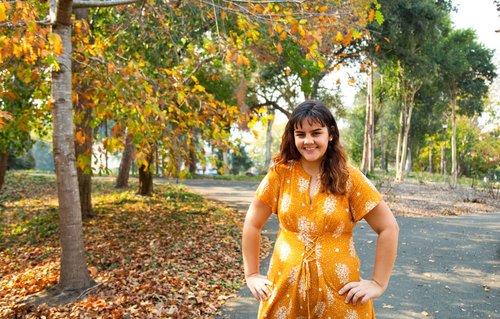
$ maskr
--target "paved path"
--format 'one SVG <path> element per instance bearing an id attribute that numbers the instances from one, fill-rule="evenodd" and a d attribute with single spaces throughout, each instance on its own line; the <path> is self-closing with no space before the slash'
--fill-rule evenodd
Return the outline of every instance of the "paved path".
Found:
<path id="1" fill-rule="evenodd" d="M 440 319 L 479 318 L 500 318 L 500 302 L 499 298 L 500 284 L 500 213 L 460 217 L 432 218 L 419 218 L 397 217 L 400 228 L 400 236 L 398 257 L 389 288 L 381 298 L 375 301 L 375 310 L 379 319 L 433 318 Z M 209 198 L 226 202 L 229 206 L 239 210 L 244 214 L 252 198 L 258 183 L 208 180 L 187 180 L 182 182 L 194 191 L 205 195 Z M 376 236 L 368 225 L 363 221 L 357 225 L 354 236 L 358 253 L 362 262 L 362 274 L 365 278 L 370 276 L 375 244 Z M 242 287 L 238 297 L 228 301 L 222 310 L 221 318 L 241 319 L 256 318 L 258 305 L 246 287 Z M 276 234 L 278 227 L 277 219 L 271 219 L 265 226 L 265 234 L 273 238 Z M 266 271 L 269 260 L 260 268 Z"/>

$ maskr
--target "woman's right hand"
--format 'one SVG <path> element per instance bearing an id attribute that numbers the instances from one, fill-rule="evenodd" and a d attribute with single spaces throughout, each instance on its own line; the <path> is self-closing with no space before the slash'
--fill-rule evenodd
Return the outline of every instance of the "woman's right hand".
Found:
<path id="1" fill-rule="evenodd" d="M 253 274 L 245 277 L 247 285 L 254 297 L 259 301 L 267 300 L 271 295 L 271 291 L 268 287 L 272 287 L 272 282 L 267 279 L 267 277 L 257 273 Z"/>

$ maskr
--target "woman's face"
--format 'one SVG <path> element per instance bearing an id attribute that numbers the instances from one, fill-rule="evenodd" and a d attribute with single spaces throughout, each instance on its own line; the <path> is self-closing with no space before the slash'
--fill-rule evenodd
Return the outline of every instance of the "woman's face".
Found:
<path id="1" fill-rule="evenodd" d="M 310 163 L 320 164 L 326 152 L 331 137 L 326 126 L 322 126 L 321 124 L 306 119 L 294 128 L 294 137 L 295 145 L 300 153 L 303 161 L 304 160 Z"/>

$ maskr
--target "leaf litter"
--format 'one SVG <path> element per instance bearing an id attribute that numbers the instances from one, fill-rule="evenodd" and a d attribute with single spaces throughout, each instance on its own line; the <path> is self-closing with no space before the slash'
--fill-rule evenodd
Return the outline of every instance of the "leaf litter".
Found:
<path id="1" fill-rule="evenodd" d="M 86 298 L 63 306 L 50 307 L 46 305 L 30 306 L 19 304 L 25 297 L 53 286 L 58 281 L 60 251 L 57 234 L 57 202 L 53 177 L 46 177 L 42 188 L 37 188 L 40 178 L 33 179 L 29 174 L 10 173 L 7 178 L 0 208 L 0 318 L 213 318 L 227 299 L 235 295 L 243 283 L 240 240 L 241 236 L 241 216 L 236 212 L 216 203 L 204 200 L 201 196 L 187 192 L 182 186 L 173 184 L 155 184 L 155 194 L 152 198 L 135 195 L 136 184 L 132 183 L 131 188 L 125 191 L 115 190 L 110 180 L 93 180 L 93 206 L 97 217 L 84 221 L 85 246 L 89 271 L 98 285 L 91 290 Z M 10 187 L 22 187 L 23 196 L 18 196 Z M 270 244 L 267 239 L 264 246 L 267 253 L 270 249 Z"/>

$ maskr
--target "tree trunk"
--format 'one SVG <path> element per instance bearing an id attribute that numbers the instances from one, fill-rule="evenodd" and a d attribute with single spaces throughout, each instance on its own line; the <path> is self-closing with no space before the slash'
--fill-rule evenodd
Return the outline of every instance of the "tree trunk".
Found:
<path id="1" fill-rule="evenodd" d="M 433 149 L 433 145 L 434 144 L 430 143 L 429 148 L 429 173 L 433 174 L 434 172 L 434 162 Z"/>
<path id="2" fill-rule="evenodd" d="M 369 94 L 370 96 L 370 116 L 369 139 L 369 171 L 373 173 L 375 161 L 375 115 L 374 84 L 373 71 L 374 73 L 373 62 L 372 60 L 370 63 L 370 79 L 369 77 L 370 90 Z"/>
<path id="3" fill-rule="evenodd" d="M 272 134 L 272 127 L 274 122 L 274 118 L 270 119 L 268 119 L 266 135 L 266 145 L 265 162 L 264 166 L 266 170 L 268 170 L 272 159 L 272 149 L 271 151 L 273 137 Z M 274 116 L 274 111 L 273 114 Z"/>
<path id="4" fill-rule="evenodd" d="M 411 150 L 408 146 L 407 153 L 408 154 L 406 159 L 405 164 L 404 176 L 407 177 L 412 168 L 412 163 Z"/>
<path id="5" fill-rule="evenodd" d="M 0 152 L 0 190 L 2 189 L 5 179 L 6 172 L 7 170 L 8 156 L 8 152 L 2 153 L 4 152 Z"/>
<path id="6" fill-rule="evenodd" d="M 452 96 L 451 100 L 452 116 L 452 134 L 451 138 L 452 154 L 452 159 L 451 178 L 452 176 L 451 183 L 451 187 L 454 188 L 456 187 L 458 182 L 457 160 L 457 156 L 456 133 L 456 97 L 453 93 Z"/>
<path id="7" fill-rule="evenodd" d="M 59 228 L 61 247 L 61 257 L 60 276 L 58 287 L 60 291 L 79 291 L 89 288 L 95 284 L 89 274 L 86 263 L 84 250 L 82 220 L 76 168 L 73 123 L 71 63 L 71 54 L 72 50 L 71 39 L 71 19 L 72 1 L 60 0 L 56 2 L 51 0 L 51 12 L 56 12 L 53 5 L 57 4 L 56 20 L 53 26 L 53 32 L 62 38 L 63 52 L 57 59 L 59 70 L 53 69 L 52 74 L 52 87 L 53 137 L 53 148 L 59 205 Z"/>
<path id="8" fill-rule="evenodd" d="M 224 175 L 228 175 L 231 174 L 229 162 L 229 155 L 227 151 L 223 151 L 222 153 L 223 161 L 223 173 Z"/>
<path id="9" fill-rule="evenodd" d="M 154 156 L 154 150 L 149 153 L 147 157 L 147 162 L 142 164 L 141 165 L 138 170 L 139 172 L 139 187 L 138 194 L 145 196 L 151 196 L 153 192 L 153 179 L 152 168 Z"/>
<path id="10" fill-rule="evenodd" d="M 400 168 L 396 177 L 396 180 L 401 181 L 403 180 L 404 172 L 407 159 L 408 149 L 408 143 L 409 133 L 411 121 L 412 111 L 414 107 L 414 94 L 413 94 L 409 97 L 408 101 L 409 107 L 408 106 L 408 111 L 406 115 L 406 120 L 404 132 L 403 139 L 401 147 L 401 158 L 399 166 Z"/>
<path id="11" fill-rule="evenodd" d="M 447 173 L 447 168 L 446 151 L 446 141 L 445 141 L 442 146 L 441 151 L 441 161 L 440 170 L 442 175 L 446 175 Z"/>
<path id="12" fill-rule="evenodd" d="M 374 107 L 373 103 L 374 99 L 373 80 L 373 63 L 371 62 L 368 76 L 367 87 L 366 109 L 365 120 L 364 139 L 363 148 L 362 165 L 361 165 L 363 173 L 372 172 L 374 167 Z"/>
<path id="13" fill-rule="evenodd" d="M 75 139 L 75 153 L 76 159 L 82 157 L 87 159 L 81 163 L 85 163 L 85 166 L 77 165 L 77 174 L 78 180 L 82 218 L 89 218 L 94 216 L 92 207 L 91 194 L 92 187 L 91 182 L 91 162 L 93 138 L 93 129 L 91 124 L 93 120 L 93 110 L 89 105 L 91 101 L 86 96 L 86 92 L 89 88 L 84 84 L 76 89 L 77 97 L 75 108 L 75 129 L 83 138 L 79 139 Z M 88 21 L 89 9 L 85 8 L 83 9 L 75 9 L 76 19 Z M 73 62 L 73 73 L 78 73 L 82 71 L 78 63 Z"/>
<path id="14" fill-rule="evenodd" d="M 155 147 L 155 158 L 154 162 L 155 168 L 155 174 L 158 178 L 160 176 L 160 172 L 159 169 L 160 165 L 159 164 L 160 160 L 159 157 L 159 149 L 157 144 Z"/>
<path id="15" fill-rule="evenodd" d="M 190 174 L 195 175 L 197 170 L 197 156 L 196 152 L 195 145 L 191 145 L 190 147 L 189 145 L 189 170 Z"/>
<path id="16" fill-rule="evenodd" d="M 104 148 L 105 158 L 105 171 L 107 175 L 108 173 L 108 152 L 107 148 Z M 109 137 L 108 128 L 108 123 L 106 119 L 104 121 L 104 135 L 106 139 Z"/>
<path id="17" fill-rule="evenodd" d="M 400 111 L 399 126 L 398 137 L 396 155 L 396 160 L 395 164 L 396 168 L 396 180 L 398 180 L 398 176 L 400 176 L 401 166 L 400 167 L 401 157 L 401 149 L 403 141 L 404 124 L 405 122 L 404 120 L 406 116 L 406 102 L 404 96 L 403 98 L 401 112 Z"/>
<path id="18" fill-rule="evenodd" d="M 133 143 L 133 137 L 131 134 L 127 134 L 125 147 L 123 151 L 119 169 L 118 174 L 116 181 L 115 188 L 128 188 L 128 183 L 131 165 L 135 150 Z"/>

